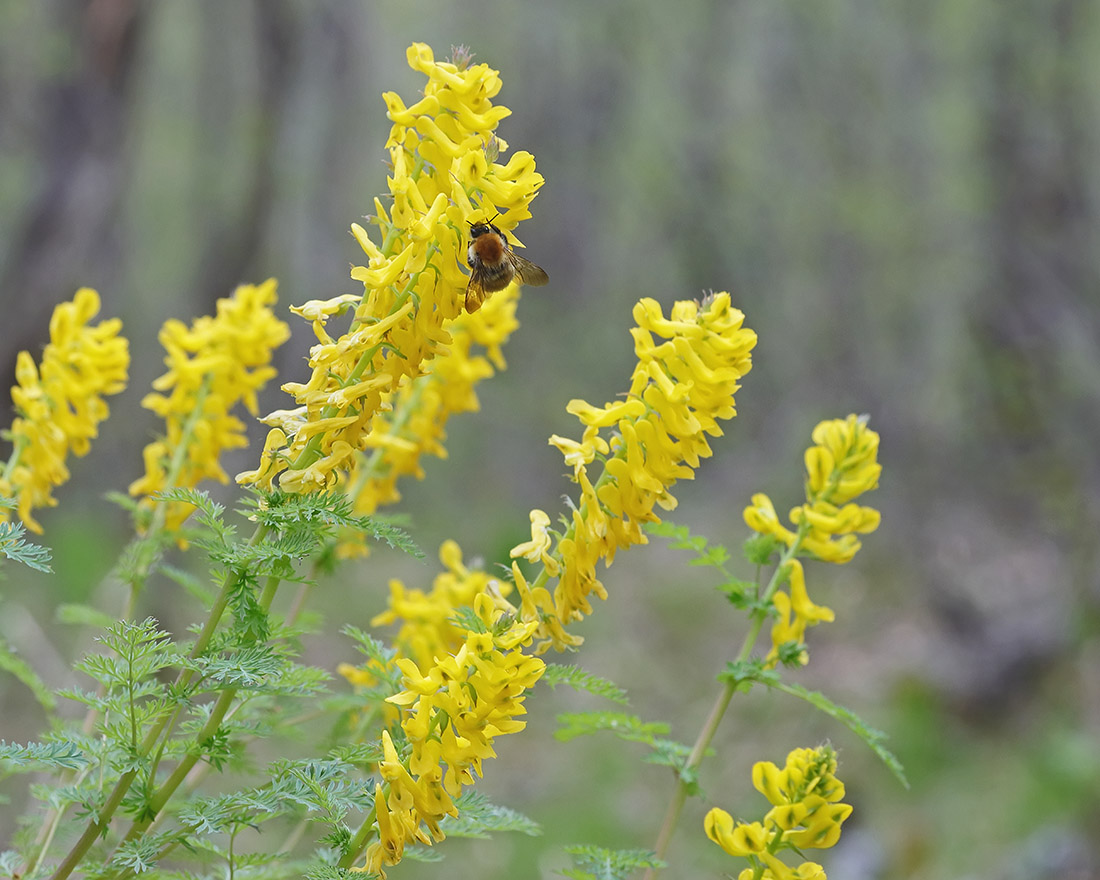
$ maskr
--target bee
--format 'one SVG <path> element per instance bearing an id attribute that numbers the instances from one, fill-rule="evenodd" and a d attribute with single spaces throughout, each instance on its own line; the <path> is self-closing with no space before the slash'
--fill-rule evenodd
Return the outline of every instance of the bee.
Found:
<path id="1" fill-rule="evenodd" d="M 472 313 L 479 309 L 489 294 L 502 290 L 515 280 L 520 283 L 535 286 L 545 285 L 548 281 L 548 274 L 542 268 L 513 252 L 501 230 L 489 221 L 471 223 L 467 260 L 471 272 L 465 296 L 465 311 Z"/>

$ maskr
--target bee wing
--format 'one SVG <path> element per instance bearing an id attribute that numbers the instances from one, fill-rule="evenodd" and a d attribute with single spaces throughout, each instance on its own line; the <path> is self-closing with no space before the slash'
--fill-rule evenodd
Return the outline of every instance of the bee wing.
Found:
<path id="1" fill-rule="evenodd" d="M 465 295 L 465 308 L 468 313 L 476 312 L 482 305 L 487 295 L 487 293 L 482 285 L 478 274 L 475 270 L 470 276 Z"/>
<path id="2" fill-rule="evenodd" d="M 545 270 L 532 262 L 512 252 L 508 253 L 520 282 L 532 286 L 541 286 L 547 284 L 549 279 Z"/>

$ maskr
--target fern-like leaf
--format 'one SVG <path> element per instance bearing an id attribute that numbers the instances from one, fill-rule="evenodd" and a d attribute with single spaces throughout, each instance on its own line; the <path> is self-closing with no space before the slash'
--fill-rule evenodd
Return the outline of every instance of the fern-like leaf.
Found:
<path id="1" fill-rule="evenodd" d="M 25 541 L 25 526 L 19 522 L 6 523 L 0 521 L 0 554 L 12 560 L 44 573 L 52 573 L 52 569 L 49 564 L 51 557 L 50 552 L 47 548 Z"/>
<path id="2" fill-rule="evenodd" d="M 448 837 L 488 838 L 492 832 L 519 832 L 532 836 L 542 835 L 542 829 L 536 822 L 514 810 L 493 804 L 480 793 L 471 791 L 463 794 L 454 802 L 460 814 L 456 817 L 446 817 L 441 823 L 441 827 Z"/>
<path id="3" fill-rule="evenodd" d="M 541 680 L 554 689 L 559 685 L 566 685 L 578 691 L 588 692 L 624 706 L 630 703 L 625 691 L 612 682 L 588 672 L 577 666 L 548 663 Z"/>
<path id="4" fill-rule="evenodd" d="M 638 870 L 652 868 L 664 868 L 664 864 L 653 852 L 641 850 L 613 850 L 589 845 L 568 846 L 564 850 L 571 855 L 574 868 L 562 872 L 564 876 L 579 880 L 624 880 Z"/>
<path id="5" fill-rule="evenodd" d="M 569 741 L 579 736 L 592 734 L 601 731 L 610 731 L 623 740 L 651 744 L 660 736 L 668 733 L 668 724 L 656 722 L 644 722 L 636 716 L 618 712 L 587 712 L 583 713 L 564 713 L 556 717 L 560 727 L 554 736 L 561 741 Z"/>
<path id="6" fill-rule="evenodd" d="M 5 761 L 16 767 L 29 767 L 33 769 L 50 768 L 73 770 L 78 770 L 90 763 L 81 750 L 73 743 L 64 741 L 60 742 L 40 743 L 34 742 L 23 745 L 10 743 L 0 740 L 0 761 Z"/>
<path id="7" fill-rule="evenodd" d="M 783 682 L 773 670 L 761 670 L 757 675 L 745 674 L 745 670 L 741 670 L 741 681 L 752 679 L 768 687 L 801 699 L 838 721 L 850 730 L 866 744 L 880 759 L 905 788 L 909 787 L 903 766 L 894 754 L 883 746 L 886 737 L 885 733 L 871 726 L 852 711 L 836 703 L 818 691 L 812 691 L 800 685 Z"/>

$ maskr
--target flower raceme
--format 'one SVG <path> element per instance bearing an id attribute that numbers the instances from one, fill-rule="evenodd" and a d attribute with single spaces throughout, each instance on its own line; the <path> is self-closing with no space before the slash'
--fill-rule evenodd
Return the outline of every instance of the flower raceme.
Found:
<path id="1" fill-rule="evenodd" d="M 789 753 L 783 769 L 771 762 L 757 762 L 752 771 L 753 786 L 773 805 L 760 822 L 735 822 L 728 812 L 717 807 L 710 810 L 704 820 L 704 829 L 708 837 L 732 856 L 748 859 L 750 866 L 739 874 L 739 880 L 808 880 L 813 877 L 825 880 L 825 873 L 818 863 L 805 862 L 793 870 L 778 858 L 777 853 L 787 848 L 796 852 L 808 848 L 830 848 L 839 840 L 842 824 L 852 812 L 852 806 L 841 803 L 845 793 L 844 786 L 836 777 L 836 754 L 828 745 L 814 749 L 796 749 Z"/>
<path id="2" fill-rule="evenodd" d="M 122 322 L 115 317 L 92 326 L 88 323 L 100 310 L 100 296 L 90 288 L 80 288 L 71 301 L 56 306 L 49 325 L 50 341 L 44 351 L 40 367 L 28 352 L 19 352 L 16 364 L 16 383 L 11 393 L 17 415 L 9 432 L 14 446 L 10 460 L 0 468 L 0 496 L 16 498 L 18 517 L 33 531 L 42 532 L 41 526 L 32 516 L 33 509 L 57 505 L 51 491 L 68 480 L 70 474 L 66 462 L 69 452 L 81 457 L 90 450 L 90 441 L 98 435 L 98 424 L 110 414 L 104 396 L 121 392 L 126 386 L 129 363 L 128 341 L 119 335 Z M 6 510 L 0 509 L 0 521 L 6 521 Z"/>
<path id="3" fill-rule="evenodd" d="M 372 623 L 401 625 L 395 642 L 406 691 L 388 699 L 402 710 L 401 728 L 409 753 L 397 761 L 390 734 L 383 734 L 383 749 L 388 757 L 379 771 L 388 784 L 376 789 L 376 839 L 367 849 L 364 870 L 377 871 L 398 861 L 407 842 L 439 840 L 438 821 L 453 808 L 453 798 L 480 773 L 482 759 L 492 756 L 492 738 L 522 729 L 522 696 L 544 672 L 543 662 L 522 652 L 538 639 L 537 651 L 581 643 L 565 626 L 591 611 L 588 594 L 606 595 L 594 574 L 597 561 L 611 562 L 616 551 L 646 541 L 640 526 L 657 518 L 653 508 L 675 506 L 670 490 L 677 479 L 691 478 L 701 459 L 711 454 L 708 438 L 722 434 L 718 421 L 735 415 L 733 396 L 749 367 L 756 334 L 743 327 L 743 316 L 722 292 L 702 302 L 677 302 L 666 319 L 655 300 L 642 299 L 633 310 L 637 325 L 633 332 L 638 360 L 627 400 L 600 408 L 575 400 L 567 408 L 584 423 L 583 440 L 550 439 L 564 453 L 583 494 L 564 533 L 553 531 L 549 516 L 539 509 L 530 512 L 532 539 L 514 548 L 511 554 L 542 565 L 540 577 L 528 584 L 516 562 L 512 563 L 520 605 L 508 603 L 512 586 L 464 565 L 458 545 L 447 541 L 440 553 L 446 569 L 427 593 L 392 582 L 389 608 Z M 353 683 L 368 685 L 373 681 L 369 664 L 366 669 L 341 668 Z M 604 472 L 591 482 L 587 468 L 599 457 Z M 552 595 L 545 584 L 553 576 L 560 580 Z"/>
<path id="4" fill-rule="evenodd" d="M 406 433 L 416 426 L 397 422 L 403 394 L 416 394 L 408 385 L 427 372 L 433 359 L 453 349 L 452 323 L 460 312 L 468 277 L 464 269 L 465 244 L 470 222 L 500 215 L 494 222 L 510 236 L 517 223 L 530 216 L 529 206 L 543 182 L 529 153 L 519 151 L 504 165 L 495 160 L 507 145 L 494 134 L 497 124 L 511 112 L 491 102 L 501 86 L 498 72 L 459 53 L 453 62 L 436 61 L 429 46 L 415 42 L 406 53 L 411 67 L 429 78 L 421 100 L 408 107 L 394 92 L 383 95 L 393 125 L 387 142 L 391 171 L 388 182 L 392 203 L 389 210 L 376 198 L 373 222 L 381 241 L 377 244 L 363 227 L 355 223 L 351 231 L 369 259 L 366 265 L 353 268 L 352 278 L 363 284 L 363 293 L 308 303 L 297 312 L 312 321 L 318 342 L 310 352 L 311 379 L 282 386 L 296 401 L 295 409 L 273 413 L 264 420 L 271 427 L 258 469 L 238 475 L 238 481 L 299 492 L 343 486 L 354 495 L 359 510 L 366 511 L 395 497 L 389 480 L 407 471 L 416 472 L 415 455 L 422 450 L 437 452 L 439 418 L 421 424 L 424 435 L 410 439 Z M 351 313 L 348 331 L 334 338 L 326 327 L 334 317 Z M 469 407 L 471 400 L 450 396 L 437 412 Z M 489 314 L 482 322 L 467 322 L 475 340 L 498 315 Z M 376 417 L 392 410 L 394 417 L 387 422 Z M 461 358 L 453 362 L 460 371 L 467 365 Z"/>
<path id="5" fill-rule="evenodd" d="M 745 522 L 759 534 L 771 534 L 789 547 L 795 546 L 824 561 L 842 563 L 850 561 L 862 546 L 855 534 L 872 532 L 879 526 L 880 516 L 878 510 L 850 503 L 858 496 L 877 487 L 881 469 L 877 461 L 878 435 L 867 427 L 867 418 L 849 415 L 845 420 L 822 421 L 812 431 L 813 445 L 806 452 L 806 502 L 790 511 L 793 530 L 781 524 L 771 499 L 763 493 L 755 494 L 744 513 Z"/>
<path id="6" fill-rule="evenodd" d="M 129 487 L 130 494 L 147 496 L 169 488 L 192 488 L 205 479 L 229 482 L 218 460 L 224 451 L 247 446 L 244 424 L 232 412 L 239 402 L 254 416 L 257 412 L 257 394 L 276 373 L 271 361 L 274 350 L 289 338 L 289 326 L 275 317 L 272 308 L 277 300 L 277 282 L 272 278 L 260 285 L 241 285 L 230 297 L 217 300 L 215 316 L 201 316 L 189 326 L 175 319 L 166 322 L 158 336 L 167 353 L 165 361 L 169 371 L 153 382 L 153 390 L 141 403 L 165 420 L 164 436 L 144 448 L 145 475 Z M 171 504 L 165 522 L 171 531 L 190 513 L 190 505 Z"/>
<path id="7" fill-rule="evenodd" d="M 537 624 L 520 622 L 505 614 L 485 592 L 473 598 L 474 621 L 458 651 L 437 657 L 423 669 L 412 658 L 398 659 L 406 690 L 388 699 L 403 710 L 402 731 L 408 744 L 407 755 L 400 757 L 388 732 L 382 734 L 384 757 L 378 768 L 383 781 L 375 789 L 376 840 L 367 847 L 362 870 L 377 874 L 400 861 L 406 845 L 415 841 L 428 845 L 445 837 L 438 823 L 447 815 L 457 815 L 454 799 L 481 774 L 482 760 L 496 755 L 492 744 L 497 736 L 521 731 L 526 724 L 516 717 L 525 713 L 524 694 L 542 675 L 546 667 L 540 659 L 524 655 L 522 648 L 530 643 Z"/>
<path id="8" fill-rule="evenodd" d="M 425 373 L 406 382 L 390 399 L 391 410 L 378 413 L 363 443 L 370 455 L 357 457 L 349 479 L 349 492 L 355 500 L 357 512 L 368 514 L 400 499 L 396 481 L 405 476 L 424 477 L 420 461 L 426 453 L 445 459 L 446 424 L 452 414 L 479 410 L 480 405 L 476 392 L 476 385 L 506 367 L 501 348 L 519 325 L 515 317 L 520 288 L 512 285 L 489 298 L 477 313 L 461 313 L 449 326 L 451 345 L 427 364 Z"/>
<path id="9" fill-rule="evenodd" d="M 617 551 L 647 541 L 641 526 L 659 520 L 654 508 L 673 509 L 677 502 L 669 491 L 678 479 L 691 479 L 702 458 L 712 455 L 708 439 L 723 434 L 718 421 L 735 416 L 734 395 L 741 379 L 751 368 L 751 353 L 757 334 L 743 326 L 743 314 L 731 305 L 729 293 L 721 292 L 701 302 L 675 302 L 667 319 L 655 299 L 640 299 L 633 312 L 637 325 L 632 331 L 638 360 L 626 399 L 598 407 L 581 400 L 571 401 L 567 408 L 585 427 L 580 441 L 555 436 L 549 441 L 562 452 L 581 491 L 562 532 L 551 531 L 549 515 L 537 510 L 531 513 L 532 539 L 512 549 L 512 556 L 543 566 L 535 579 L 529 583 L 516 563 L 512 568 L 521 600 L 520 618 L 539 622 L 540 651 L 552 644 L 559 649 L 578 645 L 582 639 L 565 631 L 567 626 L 592 612 L 589 596 L 607 597 L 596 575 L 597 561 L 610 565 Z M 594 483 L 587 470 L 599 458 L 604 466 Z M 554 576 L 559 580 L 552 593 L 546 585 Z"/>
<path id="10" fill-rule="evenodd" d="M 745 522 L 760 535 L 771 535 L 788 548 L 779 573 L 790 583 L 788 592 L 777 589 L 770 596 L 776 612 L 771 632 L 772 647 L 765 660 L 772 668 L 782 661 L 804 666 L 809 660 L 803 643 L 806 629 L 819 623 L 835 620 L 831 608 L 814 604 L 807 593 L 804 570 L 798 554 L 836 563 L 849 562 L 862 545 L 855 534 L 875 531 L 881 518 L 878 510 L 853 503 L 863 493 L 877 488 L 882 466 L 876 461 L 880 437 L 867 427 L 867 418 L 851 415 L 844 419 L 822 421 L 812 431 L 813 444 L 806 452 L 805 503 L 791 510 L 790 517 L 793 529 L 782 526 L 770 497 L 762 493 L 755 494 L 744 512 Z M 785 654 L 785 645 L 794 649 Z"/>

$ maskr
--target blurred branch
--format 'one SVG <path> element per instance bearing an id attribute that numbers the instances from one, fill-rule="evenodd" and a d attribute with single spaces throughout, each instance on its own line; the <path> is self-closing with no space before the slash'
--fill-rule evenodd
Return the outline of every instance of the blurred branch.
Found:
<path id="1" fill-rule="evenodd" d="M 259 79 L 256 105 L 248 110 L 257 116 L 258 129 L 252 142 L 255 152 L 248 164 L 252 172 L 238 211 L 232 216 L 215 219 L 203 247 L 197 286 L 205 303 L 212 303 L 219 297 L 225 296 L 240 283 L 263 278 L 246 278 L 253 268 L 266 231 L 266 222 L 272 211 L 275 191 L 275 156 L 298 68 L 302 27 L 289 5 L 281 0 L 257 0 L 253 6 Z M 207 7 L 207 26 L 218 27 L 221 21 L 218 9 Z M 212 124 L 225 126 L 227 119 L 207 120 Z M 212 61 L 203 69 L 216 69 Z"/>
<path id="2" fill-rule="evenodd" d="M 5 374 L 2 384 L 9 385 L 15 350 L 22 348 L 39 349 L 45 334 L 41 331 L 54 304 L 81 284 L 98 286 L 115 274 L 111 253 L 117 249 L 117 214 L 125 189 L 125 145 L 132 105 L 131 94 L 145 15 L 141 5 L 133 0 L 62 0 L 54 4 L 55 27 L 71 51 L 68 68 L 51 77 L 48 71 L 33 87 L 39 94 L 34 104 L 43 109 L 31 152 L 40 159 L 40 183 L 9 242 L 0 267 L 0 300 L 21 306 L 5 310 L 5 332 L 0 358 Z"/>

